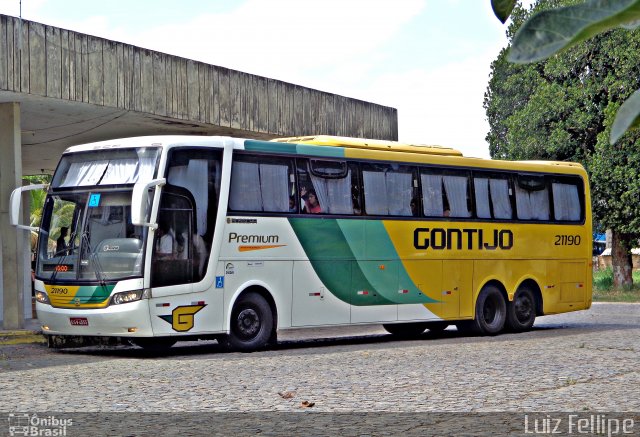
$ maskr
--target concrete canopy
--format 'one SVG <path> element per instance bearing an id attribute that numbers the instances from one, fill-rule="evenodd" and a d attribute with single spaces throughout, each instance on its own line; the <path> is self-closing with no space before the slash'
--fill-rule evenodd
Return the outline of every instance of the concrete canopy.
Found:
<path id="1" fill-rule="evenodd" d="M 129 136 L 171 134 L 225 135 L 263 139 L 285 136 L 324 134 L 391 140 L 397 140 L 397 109 L 328 93 L 280 81 L 148 50 L 142 48 L 0 14 L 0 102 L 19 102 L 21 109 L 23 174 L 48 173 L 54 168 L 62 151 L 70 145 Z"/>

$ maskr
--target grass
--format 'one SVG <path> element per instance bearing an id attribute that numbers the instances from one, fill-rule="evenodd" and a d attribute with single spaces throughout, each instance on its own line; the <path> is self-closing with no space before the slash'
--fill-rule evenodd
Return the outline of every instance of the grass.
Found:
<path id="1" fill-rule="evenodd" d="M 611 267 L 603 270 L 594 271 L 593 276 L 593 301 L 600 302 L 640 302 L 640 271 L 633 271 L 633 286 L 622 289 L 614 289 L 613 284 L 613 273 Z"/>

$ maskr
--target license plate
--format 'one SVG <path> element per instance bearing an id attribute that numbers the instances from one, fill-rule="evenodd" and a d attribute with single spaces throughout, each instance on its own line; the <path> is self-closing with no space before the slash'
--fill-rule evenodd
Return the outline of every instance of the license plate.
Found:
<path id="1" fill-rule="evenodd" d="M 70 321 L 71 325 L 78 326 L 87 326 L 89 325 L 88 320 L 86 317 L 70 317 Z"/>

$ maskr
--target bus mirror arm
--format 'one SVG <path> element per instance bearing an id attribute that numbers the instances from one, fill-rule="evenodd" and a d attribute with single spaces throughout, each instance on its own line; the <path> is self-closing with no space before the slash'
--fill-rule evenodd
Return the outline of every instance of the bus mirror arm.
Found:
<path id="1" fill-rule="evenodd" d="M 30 185 L 19 187 L 13 190 L 10 197 L 10 224 L 19 229 L 38 232 L 39 231 L 39 227 L 26 226 L 19 223 L 19 219 L 22 203 L 21 201 L 23 192 L 39 189 L 47 190 L 50 186 L 47 184 L 33 184 L 35 185 Z"/>
<path id="2" fill-rule="evenodd" d="M 147 202 L 147 194 L 149 189 L 166 184 L 166 178 L 161 178 L 159 179 L 155 179 L 146 183 L 142 182 L 134 184 L 131 207 L 132 215 L 131 219 L 134 226 L 143 226 L 155 229 L 157 228 L 157 223 L 152 223 L 146 222 L 148 205 Z"/>

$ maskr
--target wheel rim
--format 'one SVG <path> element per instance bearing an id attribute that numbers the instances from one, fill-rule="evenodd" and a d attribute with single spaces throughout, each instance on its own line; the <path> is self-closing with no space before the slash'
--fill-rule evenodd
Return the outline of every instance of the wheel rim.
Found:
<path id="1" fill-rule="evenodd" d="M 496 302 L 492 299 L 486 299 L 483 309 L 483 317 L 484 321 L 488 324 L 492 324 L 496 317 L 497 311 L 496 306 Z"/>
<path id="2" fill-rule="evenodd" d="M 531 317 L 533 310 L 533 303 L 531 299 L 528 295 L 524 295 L 516 298 L 514 308 L 516 317 L 519 322 L 524 323 L 528 321 Z"/>
<path id="3" fill-rule="evenodd" d="M 237 334 L 244 339 L 250 339 L 255 337 L 259 333 L 261 325 L 260 317 L 257 311 L 250 308 L 246 308 L 239 312 L 236 320 Z"/>

